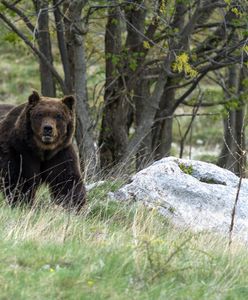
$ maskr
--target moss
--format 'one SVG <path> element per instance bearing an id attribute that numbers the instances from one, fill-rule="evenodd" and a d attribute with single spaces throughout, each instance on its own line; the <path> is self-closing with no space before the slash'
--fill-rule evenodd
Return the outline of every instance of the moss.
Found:
<path id="1" fill-rule="evenodd" d="M 226 185 L 226 183 L 212 178 L 200 178 L 200 181 L 208 184 L 215 184 Z"/>
<path id="2" fill-rule="evenodd" d="M 201 182 L 204 182 L 210 184 L 216 184 L 216 181 L 215 180 L 210 178 L 205 178 L 207 179 L 200 179 Z"/>
<path id="3" fill-rule="evenodd" d="M 188 175 L 192 175 L 193 171 L 193 166 L 191 165 L 186 165 L 183 163 L 179 163 L 178 165 L 179 167 L 182 171 L 183 172 Z"/>
<path id="4" fill-rule="evenodd" d="M 168 209 L 169 212 L 173 214 L 175 213 L 176 209 L 174 207 L 170 206 Z"/>

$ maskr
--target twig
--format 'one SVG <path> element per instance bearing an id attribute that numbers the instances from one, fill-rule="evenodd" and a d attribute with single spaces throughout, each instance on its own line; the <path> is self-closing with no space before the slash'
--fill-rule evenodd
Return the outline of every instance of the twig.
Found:
<path id="1" fill-rule="evenodd" d="M 204 116 L 217 116 L 222 114 L 220 113 L 194 113 L 196 114 L 188 113 L 185 113 L 181 114 L 171 114 L 170 116 L 160 117 L 162 118 L 157 118 L 154 120 L 154 124 L 156 122 L 162 121 L 166 119 L 181 117 L 190 117 L 195 116 L 199 117 Z"/>
<path id="2" fill-rule="evenodd" d="M 231 246 L 232 242 L 232 237 L 234 225 L 235 217 L 236 213 L 236 209 L 240 192 L 243 176 L 243 160 L 246 154 L 245 150 L 244 152 L 243 150 L 242 155 L 239 161 L 240 167 L 241 172 L 240 173 L 239 181 L 236 194 L 234 205 L 232 211 L 231 218 L 231 222 L 229 230 L 229 247 Z"/>
<path id="3" fill-rule="evenodd" d="M 189 125 L 184 134 L 184 135 L 181 140 L 180 145 L 180 158 L 182 158 L 183 157 L 184 143 L 190 130 L 191 129 L 195 118 L 200 107 L 202 99 L 202 97 L 200 97 L 200 99 L 198 103 L 193 109 L 192 117 L 190 121 Z"/>
<path id="4" fill-rule="evenodd" d="M 31 32 L 34 33 L 35 29 L 35 28 L 27 16 L 18 8 L 13 4 L 11 4 L 4 0 L 2 0 L 1 3 L 7 8 L 11 10 L 16 13 L 16 14 L 20 16 L 20 17 L 26 25 Z M 37 36 L 36 37 L 37 39 Z"/>
<path id="5" fill-rule="evenodd" d="M 3 22 L 7 24 L 9 28 L 10 28 L 24 41 L 27 46 L 29 46 L 34 53 L 35 54 L 45 63 L 48 68 L 52 73 L 58 82 L 64 94 L 65 93 L 66 95 L 66 88 L 63 80 L 59 74 L 56 70 L 47 59 L 45 55 L 36 48 L 21 31 L 8 19 L 5 15 L 0 12 L 0 20 L 1 18 Z"/>

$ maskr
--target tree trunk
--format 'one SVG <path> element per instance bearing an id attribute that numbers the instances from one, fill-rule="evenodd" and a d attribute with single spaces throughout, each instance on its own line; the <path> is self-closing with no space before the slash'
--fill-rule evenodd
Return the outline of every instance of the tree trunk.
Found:
<path id="1" fill-rule="evenodd" d="M 224 140 L 222 148 L 217 164 L 222 167 L 230 170 L 234 172 L 235 170 L 236 159 L 235 148 L 236 135 L 234 130 L 236 121 L 236 115 L 235 111 L 228 111 L 228 116 L 223 119 L 224 133 L 224 137 L 223 135 Z"/>
<path id="2" fill-rule="evenodd" d="M 133 77 L 137 67 L 139 66 L 144 57 L 139 56 L 143 38 L 142 33 L 144 30 L 145 10 L 141 0 L 132 1 L 135 5 L 130 5 L 124 14 L 120 7 L 110 8 L 109 13 L 105 36 L 106 70 L 106 81 L 105 88 L 103 118 L 99 142 L 100 152 L 101 167 L 106 170 L 111 168 L 120 162 L 127 149 L 129 129 L 132 123 L 133 111 L 134 106 L 132 92 L 136 85 L 137 79 Z M 121 40 L 121 25 L 120 23 L 122 18 L 126 18 L 127 35 L 124 47 L 122 49 Z"/>
<path id="3" fill-rule="evenodd" d="M 159 120 L 154 124 L 153 129 L 153 148 L 154 154 L 155 159 L 161 159 L 162 157 L 169 156 L 170 154 L 172 139 L 173 114 L 174 113 L 172 109 L 174 105 L 175 96 L 175 92 L 174 88 L 170 88 L 175 85 L 175 81 L 169 78 L 165 87 L 162 95 L 160 101 L 159 110 L 157 111 L 155 119 Z"/>
<path id="4" fill-rule="evenodd" d="M 144 106 L 146 105 L 145 100 L 149 98 L 150 94 L 150 85 L 148 80 L 142 79 L 144 80 L 140 80 L 134 92 L 135 112 L 135 123 L 136 127 L 139 127 L 143 117 L 142 113 L 144 110 Z M 152 142 L 152 134 L 150 131 L 144 138 L 141 142 L 138 150 L 136 156 L 136 170 L 140 170 L 146 167 L 149 163 L 149 162 L 153 161 Z"/>
<path id="5" fill-rule="evenodd" d="M 65 21 L 66 41 L 70 66 L 70 72 L 73 85 L 73 92 L 75 93 L 77 100 L 76 113 L 77 111 L 77 119 L 76 138 L 80 157 L 83 161 L 85 170 L 89 175 L 93 175 L 97 170 L 97 161 L 96 148 L 94 144 L 92 124 L 89 111 L 87 94 L 86 73 L 86 67 L 84 43 L 84 32 L 82 26 L 81 18 L 82 10 L 86 2 L 86 1 L 75 0 L 73 1 L 66 1 L 64 5 L 65 5 L 66 16 Z"/>
<path id="6" fill-rule="evenodd" d="M 36 6 L 38 17 L 38 44 L 40 52 L 44 54 L 44 55 L 51 64 L 53 64 L 53 58 L 52 54 L 50 37 L 49 28 L 48 4 L 48 0 L 40 0 L 36 2 Z M 55 82 L 51 71 L 47 67 L 41 59 L 40 61 L 40 71 L 41 87 L 41 91 L 42 95 L 46 96 L 55 97 L 56 93 Z"/>
<path id="7" fill-rule="evenodd" d="M 236 132 L 238 148 L 238 153 L 239 161 L 237 173 L 238 175 L 246 177 L 247 156 L 246 155 L 246 138 L 245 131 L 246 127 L 245 123 L 246 109 L 246 99 L 243 95 L 247 88 L 245 83 L 245 79 L 246 79 L 248 74 L 247 70 L 248 69 L 243 67 L 240 72 L 239 89 L 239 100 L 240 104 L 238 109 L 236 111 Z"/>
<path id="8" fill-rule="evenodd" d="M 129 141 L 127 148 L 123 156 L 122 161 L 123 166 L 128 167 L 127 163 L 132 157 L 136 155 L 136 154 L 139 149 L 140 145 L 144 139 L 151 131 L 151 129 L 154 123 L 154 119 L 158 108 L 159 103 L 159 99 L 160 99 L 163 93 L 164 86 L 167 79 L 166 73 L 160 73 L 158 79 L 156 83 L 153 91 L 149 97 L 144 100 L 144 104 L 142 107 L 142 111 L 139 112 L 142 117 L 139 124 L 136 129 L 134 134 Z M 170 54 L 165 60 L 164 65 L 164 69 L 168 69 L 171 64 L 171 59 Z"/>
<path id="9" fill-rule="evenodd" d="M 244 111 L 245 107 L 243 102 L 239 95 L 243 88 L 241 83 L 240 85 L 240 81 L 242 81 L 242 75 L 240 78 L 240 70 L 238 66 L 234 65 L 229 67 L 228 88 L 234 95 L 238 102 L 238 109 L 229 111 L 227 117 L 223 119 L 224 125 L 224 141 L 218 162 L 219 166 L 226 168 L 238 175 L 242 175 L 246 160 L 244 152 L 245 148 L 245 143 L 244 120 Z"/>
<path id="10" fill-rule="evenodd" d="M 121 80 L 117 70 L 117 64 L 121 54 L 121 34 L 120 13 L 119 8 L 110 8 L 109 11 L 105 34 L 105 54 L 106 58 L 105 73 L 106 78 L 105 81 L 104 106 L 101 129 L 99 140 L 100 154 L 100 164 L 102 169 L 105 170 L 112 168 L 119 160 L 125 147 L 127 140 L 127 134 L 125 118 L 126 118 L 128 112 L 125 106 L 125 100 L 121 93 Z"/>
<path id="11" fill-rule="evenodd" d="M 237 160 L 238 160 L 236 164 L 235 173 L 239 176 L 245 176 L 246 162 L 246 155 L 245 148 L 246 150 L 245 135 L 244 119 L 245 115 L 245 103 L 244 106 L 241 108 L 235 111 L 236 115 L 235 129 L 236 133 L 237 145 Z"/>
<path id="12" fill-rule="evenodd" d="M 53 5 L 57 7 L 54 10 L 54 16 L 55 20 L 56 30 L 58 45 L 60 53 L 62 65 L 63 67 L 64 77 L 64 81 L 66 89 L 66 94 L 71 94 L 73 91 L 73 87 L 72 78 L 70 72 L 69 60 L 67 48 L 66 46 L 65 35 L 64 21 L 59 6 L 57 6 L 60 0 L 53 0 Z"/>
<path id="13" fill-rule="evenodd" d="M 160 141 L 159 146 L 155 149 L 157 150 L 155 155 L 156 159 L 160 159 L 164 157 L 169 156 L 171 152 L 172 136 L 173 122 L 173 118 L 170 107 L 169 107 L 165 109 L 165 117 L 164 122 L 163 120 L 161 124 L 160 135 Z"/>

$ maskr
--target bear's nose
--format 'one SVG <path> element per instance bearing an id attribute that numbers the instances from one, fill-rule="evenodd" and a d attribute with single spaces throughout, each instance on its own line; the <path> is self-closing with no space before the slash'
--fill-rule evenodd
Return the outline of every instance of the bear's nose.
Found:
<path id="1" fill-rule="evenodd" d="M 44 135 L 51 135 L 52 134 L 52 130 L 53 130 L 52 126 L 48 125 L 46 125 L 43 127 L 43 131 Z"/>

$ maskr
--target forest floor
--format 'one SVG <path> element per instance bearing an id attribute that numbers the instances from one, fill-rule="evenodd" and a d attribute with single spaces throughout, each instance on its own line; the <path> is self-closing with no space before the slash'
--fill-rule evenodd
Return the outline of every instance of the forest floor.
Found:
<path id="1" fill-rule="evenodd" d="M 116 190 L 122 182 L 108 182 L 99 187 L 95 188 L 89 192 L 87 205 L 82 215 L 75 215 L 49 203 L 49 194 L 45 187 L 38 192 L 36 208 L 18 208 L 12 209 L 3 201 L 1 202 L 0 217 L 0 299 L 74 299 L 155 299 L 233 299 L 247 299 L 248 289 L 248 252 L 246 246 L 238 243 L 233 243 L 229 250 L 227 239 L 211 233 L 194 233 L 174 227 L 154 210 L 148 210 L 138 203 L 119 203 L 108 200 L 107 193 Z"/>

